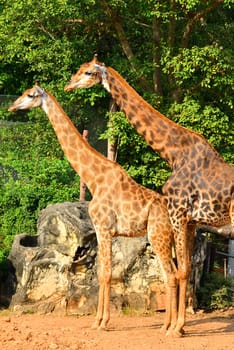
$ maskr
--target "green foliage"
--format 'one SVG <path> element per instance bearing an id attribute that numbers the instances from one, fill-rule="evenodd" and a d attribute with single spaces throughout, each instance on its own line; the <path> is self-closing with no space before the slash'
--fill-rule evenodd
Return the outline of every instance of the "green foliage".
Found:
<path id="1" fill-rule="evenodd" d="M 171 73 L 176 81 L 178 86 L 182 86 L 185 97 L 187 93 L 192 94 L 194 98 L 198 97 L 203 107 L 209 103 L 213 106 L 225 110 L 230 113 L 234 109 L 232 96 L 230 95 L 230 91 L 233 90 L 233 68 L 230 64 L 232 57 L 232 51 L 216 44 L 206 45 L 204 47 L 194 46 L 191 48 L 183 48 L 179 50 L 178 54 L 171 57 L 171 55 L 166 55 L 163 69 L 165 73 Z"/>
<path id="2" fill-rule="evenodd" d="M 36 233 L 36 223 L 39 212 L 49 204 L 54 203 L 67 201 L 78 200 L 79 196 L 79 179 L 64 156 L 60 148 L 52 128 L 47 120 L 40 110 L 33 110 L 28 115 L 19 113 L 14 119 L 30 120 L 27 122 L 18 122 L 6 121 L 2 122 L 0 129 L 0 240 L 0 263 L 7 257 L 13 240 L 15 235 L 19 233 L 26 232 L 32 234 Z"/>
<path id="3" fill-rule="evenodd" d="M 233 16 L 230 10 L 233 0 L 218 1 L 188 0 L 165 1 L 145 0 L 136 1 L 110 0 L 84 0 L 80 1 L 54 0 L 42 0 L 36 3 L 32 0 L 20 0 L 10 1 L 2 0 L 0 4 L 0 95 L 19 95 L 37 80 L 56 97 L 77 127 L 92 129 L 89 140 L 92 145 L 100 150 L 97 138 L 104 130 L 106 122 L 104 118 L 109 107 L 110 95 L 100 86 L 67 94 L 63 89 L 70 77 L 84 61 L 90 60 L 95 52 L 99 52 L 99 59 L 114 68 L 151 104 L 161 112 L 178 123 L 201 133 L 209 140 L 228 162 L 234 165 L 233 104 Z M 7 112 L 8 100 L 0 109 L 0 219 L 0 254 L 6 255 L 15 234 L 23 231 L 34 232 L 38 211 L 49 203 L 78 198 L 77 178 L 66 160 L 44 112 L 37 109 L 26 113 L 11 114 Z M 168 166 L 140 137 L 120 112 L 109 116 L 111 124 L 101 139 L 112 138 L 118 145 L 118 161 L 136 181 L 148 187 L 159 190 L 170 173 Z M 105 143 L 101 144 L 101 149 L 104 154 Z"/>
<path id="4" fill-rule="evenodd" d="M 170 109 L 169 114 L 175 122 L 186 127 L 190 129 L 198 132 L 206 137 L 206 138 L 216 149 L 224 158 L 228 162 L 234 164 L 233 149 L 234 151 L 234 120 L 226 115 L 218 106 L 210 105 L 203 106 L 201 101 L 188 94 L 181 103 L 176 103 L 172 104 Z"/>
<path id="5" fill-rule="evenodd" d="M 197 293 L 198 303 L 198 307 L 207 310 L 222 309 L 233 305 L 233 301 L 232 297 L 233 291 L 233 283 L 231 279 L 224 278 L 221 274 L 215 273 L 210 273 L 205 275 L 204 282 L 202 286 L 198 289 Z"/>
<path id="6" fill-rule="evenodd" d="M 142 184 L 147 187 L 160 191 L 161 187 L 170 174 L 170 170 L 168 166 L 148 145 L 128 121 L 123 112 L 108 112 L 107 116 L 109 120 L 108 129 L 101 136 L 101 138 L 109 138 L 111 142 L 116 144 L 117 148 L 117 162 L 121 164 L 125 169 L 137 182 Z"/>
<path id="7" fill-rule="evenodd" d="M 77 177 L 66 160 L 52 159 L 41 158 L 35 165 L 35 160 L 29 162 L 17 161 L 12 162 L 12 168 L 18 179 L 10 178 L 10 171 L 8 171 L 7 181 L 1 185 L 0 190 L 0 250 L 1 252 L 0 261 L 8 255 L 13 239 L 16 234 L 24 232 L 32 234 L 36 234 L 36 223 L 39 212 L 49 204 L 61 202 L 78 200 L 79 190 L 79 182 Z M 5 170 L 5 164 L 3 163 L 1 165 Z"/>
<path id="8" fill-rule="evenodd" d="M 11 244 L 13 239 L 16 234 L 24 232 L 32 234 L 36 234 L 36 223 L 39 212 L 49 204 L 68 201 L 74 201 L 79 199 L 79 182 L 77 177 L 66 160 L 52 159 L 38 159 L 38 163 L 30 162 L 16 161 L 11 164 L 18 179 L 9 178 L 9 173 L 7 182 L 1 185 L 0 190 L 0 249 L 4 257 L 8 255 Z"/>

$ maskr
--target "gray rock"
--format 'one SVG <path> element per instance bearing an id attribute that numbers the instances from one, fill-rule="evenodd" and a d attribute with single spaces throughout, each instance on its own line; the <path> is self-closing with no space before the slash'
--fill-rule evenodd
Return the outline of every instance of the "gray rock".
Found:
<path id="1" fill-rule="evenodd" d="M 97 244 L 96 235 L 88 213 L 88 202 L 66 203 L 50 205 L 41 212 L 38 220 L 37 235 L 33 236 L 25 234 L 20 234 L 15 237 L 9 257 L 9 261 L 14 268 L 17 282 L 16 289 L 9 306 L 15 310 L 45 313 L 52 312 L 83 315 L 95 313 L 97 304 L 98 291 L 97 268 Z M 165 309 L 165 286 L 161 267 L 157 257 L 152 250 L 146 237 L 134 238 L 117 237 L 113 239 L 112 252 L 113 252 L 111 298 L 111 306 L 119 311 L 123 308 L 142 311 Z"/>

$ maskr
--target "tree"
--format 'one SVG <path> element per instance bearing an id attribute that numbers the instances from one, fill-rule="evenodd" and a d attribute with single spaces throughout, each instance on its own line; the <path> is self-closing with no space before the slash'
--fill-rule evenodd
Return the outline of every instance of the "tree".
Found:
<path id="1" fill-rule="evenodd" d="M 230 93 L 233 89 L 233 80 L 231 32 L 232 28 L 229 6 L 232 2 L 218 1 L 172 1 L 161 2 L 157 1 L 137 2 L 128 1 L 123 7 L 120 2 L 112 1 L 101 1 L 102 6 L 109 20 L 114 28 L 121 47 L 129 62 L 131 70 L 135 77 L 134 84 L 144 97 L 153 105 L 175 121 L 201 133 L 208 139 L 227 161 L 233 163 L 234 140 L 233 129 L 233 101 Z M 129 155 L 125 158 L 128 165 L 123 163 L 133 176 L 140 173 L 144 179 L 137 177 L 136 179 L 148 186 L 153 186 L 151 179 L 156 184 L 161 185 L 168 173 L 166 165 L 158 159 L 156 167 L 154 162 L 154 173 L 162 174 L 161 178 L 155 181 L 151 171 L 144 171 L 144 163 L 140 155 L 144 154 L 144 147 L 139 149 L 140 138 L 136 136 L 136 141 L 134 145 L 128 138 L 131 128 L 125 123 L 127 130 L 123 131 L 123 120 L 119 121 L 116 117 L 117 123 L 115 127 L 111 121 L 111 133 L 116 129 L 116 134 L 120 139 L 119 158 L 122 162 L 121 153 Z M 129 159 L 135 160 L 136 149 L 139 162 L 129 164 Z M 127 143 L 131 144 L 134 154 L 129 154 L 129 146 L 126 150 Z M 151 154 L 150 159 L 154 159 L 155 155 Z M 230 30 L 228 36 L 225 28 Z M 142 64 L 143 58 L 147 63 Z M 129 13 L 133 14 L 130 19 Z M 130 74 L 126 72 L 126 76 Z"/>
<path id="2" fill-rule="evenodd" d="M 69 0 L 42 0 L 36 3 L 32 0 L 18 0 L 11 2 L 2 0 L 0 4 L 0 94 L 19 94 L 39 79 L 40 84 L 53 93 L 80 130 L 93 126 L 93 131 L 89 130 L 89 142 L 97 148 L 97 137 L 102 134 L 109 117 L 110 96 L 102 87 L 96 86 L 92 89 L 76 91 L 72 94 L 67 94 L 62 90 L 70 77 L 84 61 L 91 60 L 96 51 L 99 55 L 99 59 L 112 66 L 152 105 L 174 121 L 202 133 L 214 146 L 228 162 L 234 164 L 233 93 L 233 17 L 232 12 L 233 0 L 169 0 L 163 1 L 147 0 L 129 1 L 117 0 Z M 8 198 L 18 198 L 16 193 L 22 194 L 21 187 L 27 177 L 20 165 L 21 160 L 33 180 L 31 190 L 23 192 L 29 194 L 22 207 L 33 215 L 48 202 L 60 199 L 73 198 L 76 185 L 53 133 L 44 116 L 31 114 L 10 114 L 3 108 L 0 112 L 0 118 L 6 122 L 16 123 L 23 122 L 22 131 L 19 124 L 12 124 L 14 129 L 0 127 L 0 163 L 20 175 L 19 187 L 15 186 L 14 197 L 10 192 L 9 184 L 12 179 L 1 183 L 1 194 L 8 193 Z M 136 180 L 146 186 L 159 190 L 170 173 L 167 165 L 149 147 L 129 124 L 121 112 L 111 114 L 110 126 L 103 137 L 114 137 L 118 145 L 118 160 Z M 1 224 L 0 233 L 4 231 L 7 225 L 12 225 L 12 217 L 22 217 L 16 210 L 17 205 L 12 200 L 12 208 L 2 205 L 1 214 L 12 216 Z M 51 194 L 40 202 L 38 185 L 40 178 L 57 178 L 45 186 Z M 65 178 L 68 196 L 63 197 L 61 190 L 65 183 L 59 176 L 60 170 Z M 54 170 L 48 175 L 47 171 L 48 163 Z M 38 164 L 37 173 L 32 164 Z M 29 228 L 32 223 L 28 217 Z M 104 153 L 103 145 L 99 149 Z M 16 225 L 17 230 L 24 229 Z"/>

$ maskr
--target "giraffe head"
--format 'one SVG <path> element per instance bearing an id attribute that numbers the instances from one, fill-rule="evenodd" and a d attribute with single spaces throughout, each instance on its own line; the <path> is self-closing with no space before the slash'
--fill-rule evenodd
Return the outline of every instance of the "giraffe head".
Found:
<path id="1" fill-rule="evenodd" d="M 46 96 L 46 94 L 45 90 L 40 87 L 36 84 L 33 88 L 29 89 L 26 90 L 13 104 L 9 107 L 8 111 L 13 112 L 20 110 L 30 109 L 36 107 L 41 107 L 42 105 L 43 100 Z"/>
<path id="2" fill-rule="evenodd" d="M 76 74 L 72 76 L 72 77 L 69 83 L 65 86 L 64 90 L 68 92 L 78 88 L 88 88 L 94 85 L 101 83 L 105 86 L 106 70 L 104 63 L 99 62 L 97 59 L 97 55 L 95 54 L 93 59 L 90 62 L 82 64 Z"/>

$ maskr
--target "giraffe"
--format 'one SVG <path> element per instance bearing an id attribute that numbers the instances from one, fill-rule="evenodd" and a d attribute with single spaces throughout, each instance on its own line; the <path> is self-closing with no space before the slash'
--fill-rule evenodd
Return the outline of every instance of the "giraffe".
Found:
<path id="1" fill-rule="evenodd" d="M 151 106 L 122 78 L 120 74 L 111 67 L 106 67 L 104 63 L 99 62 L 96 54 L 92 60 L 81 65 L 79 69 L 63 90 L 68 92 L 78 88 L 88 88 L 96 84 L 101 83 L 123 111 L 130 122 L 146 141 L 162 158 L 166 160 L 171 168 L 172 173 L 164 185 L 162 190 L 167 202 L 168 211 L 174 234 L 178 267 L 177 276 L 179 283 L 179 297 L 177 322 L 168 324 L 169 329 L 174 335 L 181 336 L 184 332 L 185 318 L 186 290 L 191 268 L 191 262 L 193 249 L 195 228 L 199 224 L 214 226 L 220 226 L 231 224 L 234 230 L 234 168 L 223 160 L 217 152 L 202 135 L 181 126 L 169 119 Z"/>
<path id="2" fill-rule="evenodd" d="M 173 313 L 176 321 L 176 307 L 171 300 L 176 301 L 176 269 L 172 255 L 173 236 L 165 198 L 161 195 L 138 184 L 128 175 L 120 165 L 108 159 L 91 147 L 77 130 L 58 102 L 53 96 L 36 84 L 33 88 L 26 90 L 8 109 L 12 112 L 19 110 L 30 109 L 34 107 L 41 107 L 47 115 L 53 127 L 62 148 L 72 167 L 84 181 L 92 194 L 92 199 L 89 204 L 89 214 L 96 232 L 98 245 L 98 271 L 99 291 L 97 313 L 93 327 L 100 329 L 106 329 L 110 316 L 110 297 L 112 250 L 112 237 L 118 236 L 135 237 L 147 235 L 153 249 L 158 256 L 165 275 L 167 312 L 165 318 L 164 329 L 167 325 Z"/>

